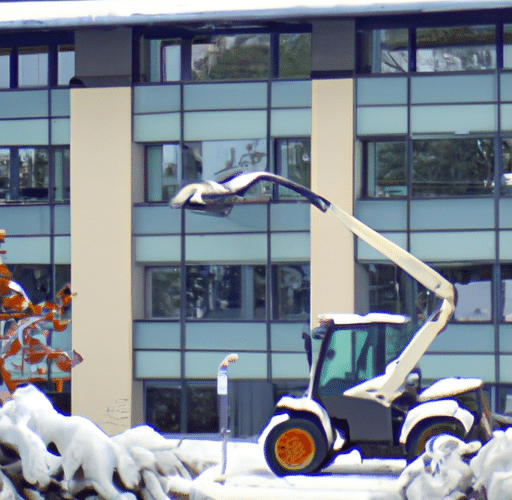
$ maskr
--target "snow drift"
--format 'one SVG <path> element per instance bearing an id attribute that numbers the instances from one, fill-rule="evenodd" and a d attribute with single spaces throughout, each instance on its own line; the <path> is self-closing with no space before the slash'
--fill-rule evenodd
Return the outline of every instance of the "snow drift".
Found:
<path id="1" fill-rule="evenodd" d="M 467 498 L 482 500 L 512 500 L 512 428 L 494 431 L 493 438 L 483 446 L 478 442 L 466 443 L 450 435 L 435 436 L 429 440 L 424 454 L 404 468 L 404 461 L 395 460 L 393 466 L 382 460 L 362 460 L 357 452 L 341 455 L 322 477 L 297 476 L 280 478 L 273 476 L 264 461 L 260 443 L 232 443 L 225 476 L 220 475 L 221 442 L 167 439 L 147 425 L 138 426 L 111 437 L 88 419 L 78 416 L 65 416 L 57 412 L 44 394 L 31 384 L 16 390 L 12 399 L 0 408 L 0 500 L 12 500 L 56 497 L 71 499 L 96 494 L 107 500 L 141 500 L 248 498 L 282 499 L 294 497 L 318 499 L 332 497 L 395 500 L 457 500 Z"/>

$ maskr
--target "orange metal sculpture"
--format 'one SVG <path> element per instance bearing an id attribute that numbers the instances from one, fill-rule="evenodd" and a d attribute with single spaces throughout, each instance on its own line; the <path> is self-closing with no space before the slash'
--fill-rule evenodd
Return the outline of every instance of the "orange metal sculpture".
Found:
<path id="1" fill-rule="evenodd" d="M 11 321 L 11 326 L 5 334 L 0 334 L 1 347 L 0 352 L 0 375 L 11 394 L 20 383 L 43 381 L 55 382 L 56 392 L 62 392 L 64 381 L 69 380 L 72 367 L 81 362 L 83 358 L 73 350 L 71 357 L 66 351 L 50 347 L 47 343 L 52 331 L 63 332 L 71 320 L 64 318 L 73 297 L 69 283 L 57 293 L 55 302 L 46 301 L 39 304 L 32 303 L 21 285 L 14 281 L 12 275 L 0 259 L 0 322 Z M 5 231 L 0 229 L 0 244 L 4 243 Z M 60 373 L 52 374 L 54 366 Z M 5 254 L 5 250 L 0 250 L 0 254 Z"/>

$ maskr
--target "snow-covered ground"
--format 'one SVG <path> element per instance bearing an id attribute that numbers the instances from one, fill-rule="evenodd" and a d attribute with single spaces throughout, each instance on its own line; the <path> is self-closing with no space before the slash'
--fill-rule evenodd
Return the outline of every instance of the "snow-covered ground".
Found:
<path id="1" fill-rule="evenodd" d="M 54 409 L 45 395 L 32 386 L 17 389 L 12 400 L 0 408 L 0 500 L 63 498 L 70 500 L 97 494 L 107 500 L 165 500 L 169 499 L 212 500 L 285 500 L 289 499 L 314 500 L 332 499 L 355 500 L 459 500 L 465 498 L 480 500 L 512 500 L 512 428 L 495 431 L 492 439 L 482 447 L 479 442 L 465 443 L 452 436 L 444 435 L 429 439 L 425 453 L 406 467 L 405 460 L 362 459 L 357 450 L 341 455 L 323 472 L 314 476 L 296 475 L 278 478 L 272 474 L 264 460 L 262 443 L 254 442 L 230 441 L 227 445 L 227 467 L 222 475 L 222 442 L 190 439 L 167 439 L 148 426 L 137 426 L 111 438 L 89 420 L 79 416 L 63 416 Z"/>

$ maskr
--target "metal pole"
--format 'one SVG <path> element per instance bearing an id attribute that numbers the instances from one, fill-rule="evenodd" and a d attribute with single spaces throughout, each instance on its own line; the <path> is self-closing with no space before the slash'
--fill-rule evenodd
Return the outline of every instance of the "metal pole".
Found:
<path id="1" fill-rule="evenodd" d="M 227 461 L 227 441 L 230 433 L 229 426 L 229 419 L 228 404 L 229 400 L 228 391 L 228 367 L 229 363 L 238 361 L 238 354 L 230 354 L 224 358 L 218 369 L 217 385 L 218 403 L 219 425 L 220 432 L 222 436 L 222 465 L 221 476 L 224 477 L 226 471 Z"/>

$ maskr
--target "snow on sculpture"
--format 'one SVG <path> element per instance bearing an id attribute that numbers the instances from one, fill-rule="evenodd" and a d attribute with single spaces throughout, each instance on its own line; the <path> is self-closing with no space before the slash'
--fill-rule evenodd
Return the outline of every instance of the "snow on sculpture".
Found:
<path id="1" fill-rule="evenodd" d="M 82 361 L 81 356 L 73 350 L 72 357 L 64 351 L 48 347 L 48 339 L 52 331 L 62 332 L 71 320 L 64 318 L 73 297 L 69 283 L 57 293 L 55 302 L 46 301 L 39 304 L 32 303 L 23 287 L 12 279 L 12 274 L 0 259 L 0 323 L 1 327 L 0 338 L 2 340 L 0 352 L 0 374 L 9 391 L 13 392 L 19 382 L 52 380 L 56 383 L 57 392 L 62 392 L 64 380 L 70 377 L 52 377 L 50 368 L 53 364 L 64 373 L 69 373 L 71 368 Z M 4 336 L 3 329 L 6 321 L 14 322 Z M 4 243 L 6 232 L 0 229 L 0 244 Z M 5 254 L 5 250 L 0 250 L 0 254 Z"/>

